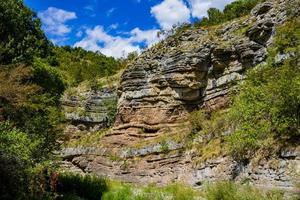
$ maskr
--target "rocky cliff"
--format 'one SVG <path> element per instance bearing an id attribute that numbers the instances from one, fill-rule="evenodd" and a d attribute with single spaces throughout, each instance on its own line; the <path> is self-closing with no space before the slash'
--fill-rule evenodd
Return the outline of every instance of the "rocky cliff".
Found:
<path id="1" fill-rule="evenodd" d="M 211 181 L 223 179 L 242 180 L 248 180 L 258 185 L 290 189 L 294 189 L 295 173 L 299 173 L 300 167 L 300 157 L 299 148 L 283 150 L 280 158 L 262 161 L 258 163 L 253 161 L 244 165 L 236 162 L 221 152 L 217 157 L 206 160 L 200 163 L 195 163 L 196 157 L 195 152 L 186 149 L 185 137 L 191 130 L 185 119 L 188 113 L 198 108 L 213 110 L 227 107 L 228 101 L 228 94 L 238 81 L 244 80 L 244 71 L 265 61 L 267 57 L 267 49 L 270 44 L 278 26 L 285 23 L 287 19 L 287 9 L 296 1 L 290 0 L 273 0 L 257 5 L 253 10 L 250 15 L 218 26 L 207 28 L 201 28 L 191 27 L 170 37 L 141 54 L 123 73 L 118 91 L 119 96 L 116 120 L 113 129 L 104 136 L 97 147 L 73 148 L 68 148 L 62 153 L 65 161 L 70 162 L 84 172 L 90 172 L 132 182 L 148 183 L 152 182 L 162 184 L 174 181 L 183 181 L 195 186 L 200 186 L 206 181 Z"/>
<path id="2" fill-rule="evenodd" d="M 65 131 L 66 134 L 70 136 L 74 136 L 74 132 L 76 132 L 80 135 L 92 132 L 95 132 L 107 127 L 112 123 L 111 121 L 113 116 L 110 116 L 117 102 L 117 96 L 116 89 L 114 88 L 105 87 L 99 90 L 93 90 L 86 86 L 82 87 L 73 88 L 69 89 L 63 96 L 61 100 L 63 107 L 66 119 L 69 123 Z"/>

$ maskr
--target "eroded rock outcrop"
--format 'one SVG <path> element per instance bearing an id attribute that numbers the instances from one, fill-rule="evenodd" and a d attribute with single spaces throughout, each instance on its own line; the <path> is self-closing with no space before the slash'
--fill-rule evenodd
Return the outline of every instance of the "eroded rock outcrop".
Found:
<path id="1" fill-rule="evenodd" d="M 72 88 L 71 90 L 67 91 L 64 95 L 61 100 L 65 114 L 66 119 L 70 122 L 70 125 L 67 127 L 65 132 L 71 134 L 75 132 L 94 132 L 99 130 L 108 126 L 110 122 L 110 115 L 111 110 L 114 103 L 116 107 L 117 99 L 117 94 L 115 88 L 104 88 L 96 90 L 93 90 L 89 88 L 79 89 L 81 88 Z"/>
<path id="2" fill-rule="evenodd" d="M 104 136 L 97 148 L 66 149 L 63 155 L 64 159 L 78 166 L 85 172 L 90 172 L 130 182 L 165 184 L 174 181 L 183 181 L 195 186 L 200 186 L 206 181 L 220 180 L 225 179 L 238 180 L 247 179 L 257 185 L 261 185 L 268 181 L 269 186 L 290 189 L 294 188 L 295 179 L 294 172 L 299 173 L 300 169 L 299 148 L 291 151 L 292 157 L 284 154 L 275 161 L 267 160 L 258 164 L 254 162 L 243 165 L 237 163 L 224 154 L 214 159 L 209 159 L 199 164 L 195 164 L 195 154 L 184 147 L 185 133 L 192 131 L 183 122 L 187 114 L 195 109 L 200 107 L 210 110 L 226 107 L 228 100 L 228 94 L 238 81 L 244 79 L 245 70 L 265 61 L 267 57 L 267 48 L 271 43 L 277 26 L 285 23 L 287 16 L 287 6 L 293 5 L 294 0 L 276 0 L 263 3 L 254 8 L 251 15 L 210 29 L 190 28 L 170 37 L 141 54 L 123 73 L 118 91 L 119 95 L 117 118 L 113 130 Z M 82 163 L 82 159 L 89 161 Z"/>

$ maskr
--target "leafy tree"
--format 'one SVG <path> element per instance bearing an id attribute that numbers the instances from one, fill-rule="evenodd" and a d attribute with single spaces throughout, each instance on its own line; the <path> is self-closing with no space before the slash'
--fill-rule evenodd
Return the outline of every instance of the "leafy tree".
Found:
<path id="1" fill-rule="evenodd" d="M 201 21 L 196 23 L 196 25 L 200 26 L 204 26 L 215 25 L 231 20 L 249 14 L 254 7 L 259 3 L 263 1 L 264 0 L 237 0 L 225 6 L 223 12 L 215 8 L 211 8 L 207 11 L 208 17 L 204 17 Z"/>
<path id="2" fill-rule="evenodd" d="M 65 85 L 63 81 L 59 71 L 57 68 L 49 66 L 49 64 L 43 60 L 37 57 L 34 61 L 32 68 L 33 68 L 32 72 L 33 74 L 32 81 L 37 84 L 42 88 L 43 88 L 43 92 L 50 94 L 52 97 L 56 97 L 58 101 L 61 94 L 62 94 L 65 89 Z"/>
<path id="3" fill-rule="evenodd" d="M 0 174 L 1 178 L 0 191 L 0 199 L 6 200 L 13 199 L 25 199 L 26 195 L 26 176 L 27 172 L 25 171 L 33 164 L 32 156 L 37 147 L 36 143 L 29 138 L 27 134 L 17 129 L 12 127 L 9 123 L 5 122 L 0 124 Z"/>
<path id="4" fill-rule="evenodd" d="M 22 0 L 4 0 L 6 1 L 1 1 L 0 8 L 0 64 L 6 64 L 22 62 L 25 63 L 30 63 L 33 59 L 34 55 L 35 56 L 45 57 L 50 54 L 51 46 L 48 40 L 41 29 L 41 21 L 37 18 L 35 13 L 25 6 Z"/>
<path id="5" fill-rule="evenodd" d="M 237 0 L 239 1 L 235 1 L 230 4 L 226 5 L 223 12 L 226 20 L 229 20 L 243 16 L 244 16 L 250 13 L 253 8 L 259 3 L 262 1 L 260 0 Z"/>
<path id="6" fill-rule="evenodd" d="M 209 20 L 211 25 L 218 24 L 222 22 L 223 22 L 224 18 L 224 16 L 222 12 L 218 9 L 214 8 L 210 8 L 207 12 Z"/>
<path id="7" fill-rule="evenodd" d="M 32 72 L 30 68 L 25 66 L 26 65 L 12 65 L 10 66 L 1 66 L 0 69 L 0 86 L 1 84 L 0 91 L 0 105 L 10 104 L 13 106 L 19 107 L 25 104 L 27 100 L 28 95 L 31 95 L 37 92 L 40 88 L 35 84 L 31 83 L 30 79 L 31 77 L 31 72 Z"/>
<path id="8" fill-rule="evenodd" d="M 67 46 L 64 47 L 55 47 L 54 52 L 58 62 L 59 63 L 58 68 L 66 81 L 69 85 L 74 86 L 78 85 L 81 82 L 87 80 L 95 80 L 93 79 L 109 76 L 115 74 L 121 67 L 121 63 L 113 58 L 111 57 L 107 57 L 100 53 L 96 52 L 87 51 L 83 49 L 78 47 L 74 48 Z"/>

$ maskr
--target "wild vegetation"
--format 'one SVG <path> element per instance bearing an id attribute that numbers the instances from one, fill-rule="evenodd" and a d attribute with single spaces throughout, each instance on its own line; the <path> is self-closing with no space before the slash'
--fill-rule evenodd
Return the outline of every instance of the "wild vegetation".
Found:
<path id="1" fill-rule="evenodd" d="M 87 80 L 92 83 L 98 79 L 104 77 L 108 77 L 113 75 L 119 71 L 123 67 L 122 62 L 116 60 L 112 57 L 107 57 L 99 52 L 95 52 L 87 51 L 79 47 L 73 48 L 67 46 L 64 47 L 56 47 L 53 49 L 54 55 L 50 58 L 50 62 L 60 70 L 63 77 L 67 84 L 71 86 L 76 86 L 80 83 Z"/>
<path id="2" fill-rule="evenodd" d="M 60 148 L 60 144 L 58 142 L 63 129 L 64 118 L 61 107 L 60 102 L 61 95 L 67 87 L 78 84 L 83 81 L 88 79 L 105 77 L 114 74 L 123 65 L 115 59 L 106 57 L 98 52 L 97 53 L 89 52 L 79 48 L 63 47 L 56 47 L 47 39 L 44 33 L 41 29 L 41 22 L 34 12 L 25 6 L 22 0 L 6 0 L 0 3 L 0 105 L 0 156 L 1 170 L 0 199 L 41 199 L 34 196 L 30 195 L 30 191 L 38 190 L 39 185 L 36 181 L 35 177 L 41 177 L 40 181 L 42 182 L 42 176 L 38 176 L 36 168 L 44 163 L 54 159 L 54 151 Z"/>
<path id="3" fill-rule="evenodd" d="M 269 49 L 269 58 L 266 63 L 258 66 L 248 71 L 246 80 L 241 83 L 236 91 L 232 95 L 232 103 L 227 110 L 210 112 L 200 110 L 190 114 L 189 120 L 194 130 L 198 134 L 206 136 L 210 140 L 213 138 L 218 138 L 222 140 L 224 145 L 223 150 L 227 147 L 231 155 L 238 161 L 246 161 L 258 155 L 264 157 L 272 155 L 275 156 L 282 147 L 299 145 L 300 123 L 300 89 L 300 65 L 299 61 L 300 37 L 300 24 L 298 18 L 295 18 L 283 26 L 278 28 L 273 47 Z M 228 135 L 221 135 L 227 132 L 231 133 Z"/>
<path id="4" fill-rule="evenodd" d="M 134 60 L 137 54 L 131 54 L 127 60 L 117 60 L 103 55 L 99 52 L 92 52 L 77 48 L 55 46 L 47 39 L 41 28 L 41 22 L 31 10 L 25 6 L 22 0 L 7 0 L 1 2 L 0 7 L 0 139 L 0 199 L 6 200 L 15 199 L 66 199 L 102 199 L 106 200 L 131 199 L 171 199 L 175 200 L 194 199 L 205 196 L 208 200 L 229 199 L 285 199 L 281 193 L 259 193 L 256 189 L 249 186 L 239 186 L 229 182 L 208 186 L 202 194 L 185 186 L 176 184 L 165 187 L 150 186 L 140 187 L 132 185 L 109 182 L 92 176 L 83 176 L 71 174 L 59 174 L 52 162 L 55 158 L 54 152 L 60 148 L 59 140 L 63 129 L 64 117 L 61 111 L 60 97 L 66 89 L 89 80 L 90 86 L 95 88 L 112 81 L 108 77 L 115 75 L 123 68 L 126 63 Z M 232 104 L 228 110 L 209 113 L 205 111 L 199 111 L 192 113 L 189 119 L 193 127 L 193 135 L 197 134 L 206 137 L 206 148 L 200 147 L 201 154 L 213 157 L 218 155 L 221 151 L 215 146 L 226 145 L 231 156 L 239 161 L 247 160 L 262 152 L 268 155 L 276 154 L 278 149 L 284 146 L 299 144 L 300 126 L 300 69 L 299 65 L 300 39 L 300 23 L 298 17 L 283 26 L 278 28 L 273 47 L 269 51 L 270 57 L 265 65 L 258 66 L 247 73 L 247 79 L 240 85 L 238 90 L 232 97 Z M 214 8 L 209 9 L 208 17 L 196 24 L 202 26 L 216 25 L 248 14 L 260 0 L 238 0 L 226 6 L 223 12 Z M 116 102 L 106 102 L 110 109 L 109 118 L 109 124 L 113 123 L 116 110 Z M 103 135 L 100 131 L 94 138 L 83 138 L 83 141 L 95 142 Z M 163 152 L 168 152 L 168 145 L 165 139 L 161 144 Z M 183 29 L 190 27 L 186 24 Z"/>
<path id="5" fill-rule="evenodd" d="M 216 8 L 210 8 L 207 12 L 207 17 L 205 17 L 198 22 L 197 21 L 196 26 L 207 26 L 220 24 L 230 20 L 244 16 L 249 14 L 251 11 L 258 3 L 263 2 L 263 0 L 237 0 L 225 6 L 224 10 L 222 11 Z"/>
<path id="6" fill-rule="evenodd" d="M 198 199 L 217 200 L 280 200 L 287 199 L 292 200 L 297 198 L 295 197 L 286 197 L 283 192 L 277 191 L 271 191 L 263 192 L 254 187 L 249 185 L 250 184 L 238 185 L 229 181 L 214 183 L 206 183 L 203 191 L 198 191 L 192 188 L 179 183 L 173 183 L 169 185 L 161 187 L 152 184 L 144 186 L 141 186 L 108 180 L 90 175 L 85 176 L 67 173 L 63 173 L 59 174 L 52 174 L 52 182 L 51 189 L 54 196 L 61 200 L 74 200 L 78 199 L 97 200 L 163 200 L 167 199 L 174 200 L 194 200 Z"/>

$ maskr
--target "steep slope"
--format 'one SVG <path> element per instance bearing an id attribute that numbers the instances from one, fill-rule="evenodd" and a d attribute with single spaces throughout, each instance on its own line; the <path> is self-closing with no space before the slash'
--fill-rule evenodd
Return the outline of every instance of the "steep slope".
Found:
<path id="1" fill-rule="evenodd" d="M 118 111 L 113 129 L 104 136 L 97 147 L 66 149 L 63 157 L 86 172 L 91 172 L 131 182 L 148 183 L 152 182 L 163 184 L 174 181 L 183 181 L 195 186 L 200 186 L 203 182 L 223 179 L 244 180 L 248 179 L 255 184 L 267 187 L 282 187 L 289 190 L 294 188 L 294 177 L 292 167 L 299 171 L 300 161 L 299 148 L 281 152 L 281 158 L 274 160 L 268 160 L 255 165 L 251 163 L 241 165 L 222 153 L 216 158 L 208 159 L 200 163 L 195 163 L 196 156 L 193 152 L 186 150 L 185 142 L 187 135 L 191 132 L 189 124 L 185 120 L 188 113 L 200 107 L 207 110 L 213 110 L 227 107 L 228 101 L 228 95 L 238 81 L 243 80 L 247 69 L 265 61 L 267 57 L 267 48 L 271 43 L 277 27 L 285 23 L 287 19 L 287 10 L 297 1 L 289 0 L 276 0 L 263 3 L 256 6 L 250 15 L 224 24 L 206 29 L 200 28 L 190 28 L 172 36 L 146 51 L 129 66 L 122 75 L 119 90 Z M 215 148 L 219 148 L 217 142 Z"/>

